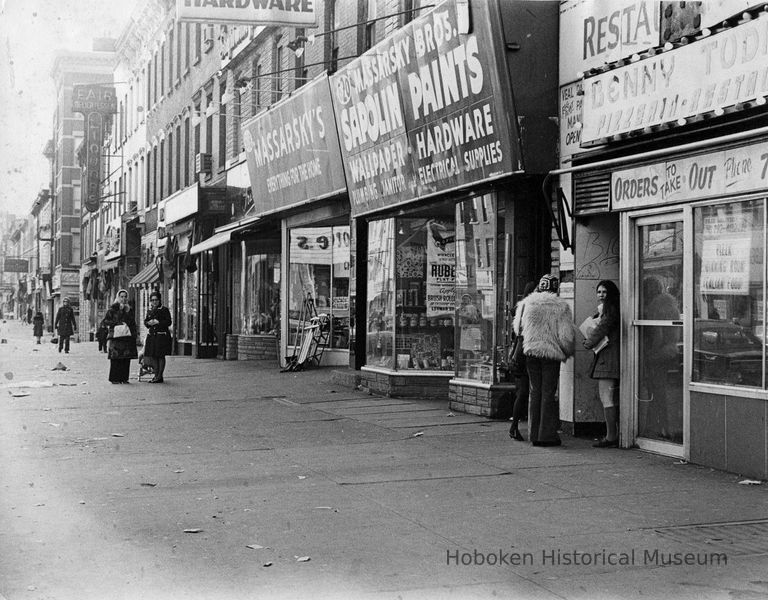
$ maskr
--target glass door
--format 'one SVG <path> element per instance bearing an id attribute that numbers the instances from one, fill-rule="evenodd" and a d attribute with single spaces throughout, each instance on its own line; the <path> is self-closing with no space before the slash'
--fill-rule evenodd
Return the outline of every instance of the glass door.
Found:
<path id="1" fill-rule="evenodd" d="M 684 229 L 685 220 L 681 212 L 633 219 L 632 252 L 627 272 L 632 280 L 632 336 L 629 355 L 633 374 L 633 436 L 639 447 L 664 454 L 682 456 L 684 440 L 684 418 L 685 376 L 683 344 L 684 336 L 683 306 L 686 256 Z"/>

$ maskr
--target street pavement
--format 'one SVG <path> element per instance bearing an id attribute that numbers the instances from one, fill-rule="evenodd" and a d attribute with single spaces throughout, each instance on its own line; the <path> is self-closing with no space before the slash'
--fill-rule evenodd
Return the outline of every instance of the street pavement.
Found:
<path id="1" fill-rule="evenodd" d="M 562 448 L 538 448 L 508 439 L 508 423 L 448 411 L 444 401 L 374 397 L 333 383 L 330 369 L 281 374 L 274 363 L 169 357 L 165 385 L 136 382 L 138 365 L 133 361 L 131 385 L 111 385 L 107 380 L 108 362 L 94 342 L 73 343 L 70 355 L 57 352 L 53 344 L 34 345 L 31 326 L 9 321 L 2 326 L 0 356 L 0 599 L 110 600 L 347 598 L 372 600 L 465 598 L 580 599 L 755 599 L 768 597 L 768 498 L 766 485 L 741 483 L 746 478 L 634 450 L 592 449 L 590 440 L 565 437 Z M 52 370 L 60 361 L 68 370 Z"/>

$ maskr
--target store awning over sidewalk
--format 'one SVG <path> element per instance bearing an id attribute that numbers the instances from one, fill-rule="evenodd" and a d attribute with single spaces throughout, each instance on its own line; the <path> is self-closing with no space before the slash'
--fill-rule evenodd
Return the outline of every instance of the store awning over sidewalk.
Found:
<path id="1" fill-rule="evenodd" d="M 223 231 L 225 232 L 214 233 L 212 236 L 193 246 L 190 251 L 191 254 L 197 254 L 217 247 L 230 241 L 232 233 L 232 231 Z"/>
<path id="2" fill-rule="evenodd" d="M 193 246 L 190 250 L 190 254 L 197 254 L 212 249 L 229 242 L 234 234 L 241 232 L 253 226 L 259 219 L 259 217 L 250 217 L 250 218 L 216 228 L 213 235 Z"/>
<path id="3" fill-rule="evenodd" d="M 141 270 L 138 274 L 131 279 L 129 283 L 129 287 L 140 287 L 154 283 L 159 281 L 159 271 L 155 262 L 152 262 Z"/>

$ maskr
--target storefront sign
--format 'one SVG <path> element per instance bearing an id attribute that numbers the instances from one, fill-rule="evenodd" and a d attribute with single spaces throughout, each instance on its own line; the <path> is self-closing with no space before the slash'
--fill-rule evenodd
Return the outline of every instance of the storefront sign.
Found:
<path id="1" fill-rule="evenodd" d="M 768 185 L 768 141 L 695 156 L 676 159 L 614 172 L 611 179 L 612 209 L 618 210 L 704 199 L 724 195 L 764 190 Z"/>
<path id="2" fill-rule="evenodd" d="M 456 305 L 456 296 L 455 281 L 456 277 L 455 254 L 455 226 L 451 221 L 443 220 L 432 220 L 427 223 L 426 274 L 426 313 L 427 318 L 454 314 Z"/>
<path id="3" fill-rule="evenodd" d="M 682 119 L 764 97 L 768 92 L 768 20 L 760 18 L 682 47 L 611 70 L 585 80 L 584 127 L 581 143 L 586 144 L 612 136 Z"/>
<path id="4" fill-rule="evenodd" d="M 317 26 L 316 0 L 176 0 L 178 20 L 203 22 L 207 24 L 214 23 L 238 23 L 244 25 L 283 25 L 295 27 L 312 27 Z"/>
<path id="5" fill-rule="evenodd" d="M 565 0 L 560 7 L 560 49 L 559 58 L 560 84 L 564 85 L 581 78 L 581 74 L 592 68 L 599 67 L 659 45 L 660 2 L 656 0 Z"/>
<path id="6" fill-rule="evenodd" d="M 158 227 L 161 221 L 165 225 L 169 225 L 177 222 L 198 212 L 200 207 L 199 203 L 200 193 L 199 182 L 174 194 L 167 199 L 164 206 L 160 210 L 164 215 L 159 219 Z"/>
<path id="7" fill-rule="evenodd" d="M 7 272 L 26 273 L 29 269 L 28 261 L 27 259 L 0 257 L 0 271 Z"/>
<path id="8" fill-rule="evenodd" d="M 121 243 L 122 233 L 122 227 L 121 218 L 117 218 L 108 223 L 103 239 L 103 245 L 104 259 L 107 260 L 118 258 L 122 255 Z"/>
<path id="9" fill-rule="evenodd" d="M 289 254 L 291 263 L 315 264 L 328 265 L 343 258 L 346 263 L 346 270 L 349 270 L 350 235 L 347 227 L 323 228 L 313 227 L 311 228 L 294 228 L 290 230 L 290 243 Z"/>
<path id="10" fill-rule="evenodd" d="M 583 116 L 583 82 L 580 81 L 565 85 L 560 88 L 559 107 L 560 157 L 571 156 L 584 150 L 580 147 Z"/>
<path id="11" fill-rule="evenodd" d="M 110 114 L 117 113 L 117 101 L 114 87 L 96 84 L 89 85 L 73 85 L 73 105 L 72 110 L 83 114 L 85 119 L 85 141 L 86 157 L 84 178 L 85 182 L 84 186 L 85 190 L 83 204 L 90 213 L 98 211 L 101 199 L 101 158 L 104 139 L 105 116 Z"/>
<path id="12" fill-rule="evenodd" d="M 748 295 L 750 288 L 751 249 L 753 245 L 752 233 L 755 228 L 750 215 L 731 215 L 705 218 L 703 224 L 701 258 L 701 269 L 700 290 L 701 294 L 732 295 Z"/>
<path id="13" fill-rule="evenodd" d="M 257 209 L 255 214 L 262 215 L 289 208 L 307 201 L 339 194 L 346 189 L 327 74 L 298 89 L 290 98 L 270 110 L 255 117 L 243 125 L 243 138 L 254 201 Z"/>
<path id="14" fill-rule="evenodd" d="M 335 111 L 353 216 L 499 177 L 522 169 L 511 97 L 499 78 L 502 61 L 497 54 L 505 48 L 492 2 L 471 2 L 472 31 L 469 35 L 459 34 L 456 0 L 449 0 L 391 35 L 358 59 L 341 68 L 331 79 Z"/>

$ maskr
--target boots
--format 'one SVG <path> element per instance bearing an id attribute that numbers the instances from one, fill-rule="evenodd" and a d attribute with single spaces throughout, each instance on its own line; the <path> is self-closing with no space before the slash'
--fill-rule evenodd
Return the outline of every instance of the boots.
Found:
<path id="1" fill-rule="evenodd" d="M 511 424 L 509 432 L 509 437 L 517 441 L 525 441 L 522 435 L 519 431 L 518 424 L 519 426 L 519 418 L 513 417 L 511 421 Z"/>

